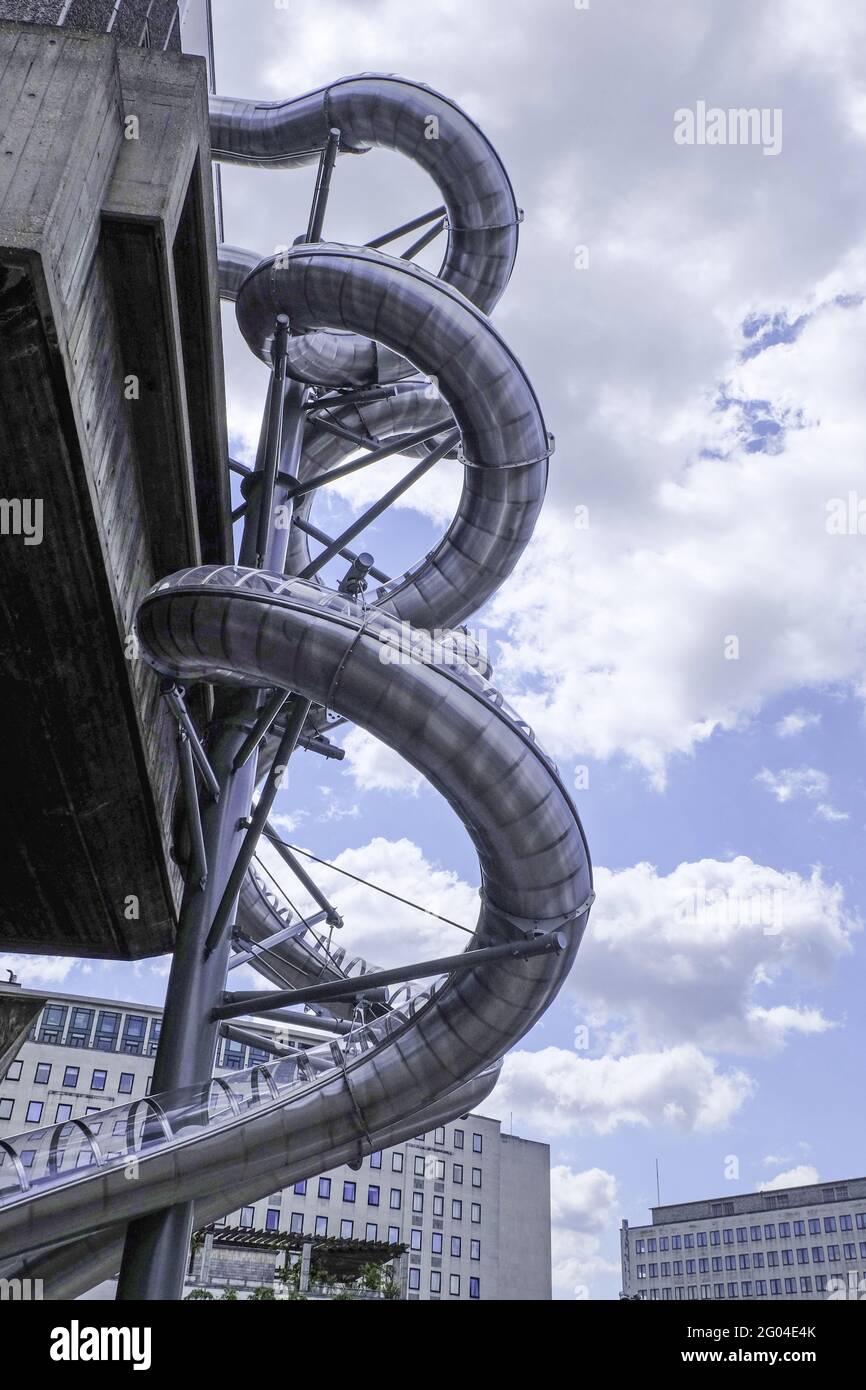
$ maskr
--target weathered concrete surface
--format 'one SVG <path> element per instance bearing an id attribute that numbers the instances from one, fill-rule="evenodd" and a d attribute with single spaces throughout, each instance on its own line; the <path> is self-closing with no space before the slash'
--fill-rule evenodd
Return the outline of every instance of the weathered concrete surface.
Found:
<path id="1" fill-rule="evenodd" d="M 146 42 L 155 49 L 180 49 L 180 39 L 176 0 L 123 0 L 115 14 L 115 0 L 74 0 L 68 5 L 65 0 L 0 0 L 0 19 L 48 25 L 55 25 L 61 20 L 67 28 L 106 33 L 111 23 L 111 31 L 121 42 L 139 45 Z"/>
<path id="2" fill-rule="evenodd" d="M 159 698 L 158 683 L 127 644 L 135 608 L 148 586 L 177 567 L 227 558 L 230 524 L 204 62 L 196 58 L 118 47 L 113 37 L 0 23 L 0 488 L 9 532 L 16 500 L 42 503 L 42 539 L 0 533 L 0 698 L 5 733 L 0 743 L 0 835 L 4 847 L 0 899 L 0 948 L 131 958 L 171 949 L 181 884 L 169 850 L 170 811 L 176 788 L 173 729 Z"/>
<path id="3" fill-rule="evenodd" d="M 28 1032 L 47 1001 L 46 996 L 23 995 L 16 991 L 6 992 L 0 985 L 0 1079 L 4 1076 L 11 1062 L 15 1059 Z"/>

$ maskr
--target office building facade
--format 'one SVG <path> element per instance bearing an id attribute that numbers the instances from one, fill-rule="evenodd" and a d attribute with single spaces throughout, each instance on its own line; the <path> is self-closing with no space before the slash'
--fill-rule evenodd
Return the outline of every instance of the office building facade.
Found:
<path id="1" fill-rule="evenodd" d="M 684 1300 L 765 1300 L 799 1301 L 866 1298 L 866 1177 L 823 1183 L 653 1208 L 651 1224 L 632 1228 L 624 1219 L 621 1231 L 622 1297 L 651 1301 Z"/>
<path id="2" fill-rule="evenodd" d="M 224 1225 L 253 1231 L 305 1233 L 317 1239 L 384 1241 L 408 1247 L 400 1265 L 404 1296 L 411 1300 L 549 1300 L 551 1295 L 549 1146 L 502 1132 L 499 1120 L 473 1114 L 390 1149 L 366 1156 L 356 1168 L 344 1165 L 225 1215 Z M 80 1118 L 99 1136 L 98 1112 L 150 1093 L 162 1017 L 159 1007 L 54 993 L 46 1000 L 0 1083 L 0 1137 Z M 221 1257 L 218 1239 L 209 1241 L 207 1260 L 191 1260 L 188 1287 L 253 1286 L 262 1282 L 262 1261 L 239 1278 L 237 1257 Z M 269 1053 L 224 1037 L 219 1042 L 217 1075 L 269 1062 Z M 304 1037 L 299 1031 L 294 1040 L 302 1045 L 321 1042 L 321 1034 Z M 24 1000 L 31 991 L 15 991 Z"/>

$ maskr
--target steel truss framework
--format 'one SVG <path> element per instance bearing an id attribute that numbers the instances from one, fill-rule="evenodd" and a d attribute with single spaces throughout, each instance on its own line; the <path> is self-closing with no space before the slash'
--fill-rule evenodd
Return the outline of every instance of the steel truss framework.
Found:
<path id="1" fill-rule="evenodd" d="M 241 481 L 243 531 L 236 565 L 183 571 L 159 583 L 142 605 L 136 622 L 142 650 L 163 680 L 163 695 L 176 721 L 183 804 L 178 844 L 187 879 L 151 1096 L 98 1115 L 0 1143 L 0 1257 L 16 1239 L 29 1258 L 0 1264 L 53 1275 L 66 1293 L 85 1287 L 121 1262 L 120 1299 L 179 1297 L 192 1227 L 283 1185 L 417 1132 L 425 1120 L 461 1115 L 492 1088 L 502 1055 L 548 1007 L 571 967 L 592 904 L 591 862 L 577 815 L 553 765 L 495 687 L 463 624 L 508 576 L 530 537 L 543 500 L 551 443 L 526 374 L 487 318 L 506 286 L 516 254 L 519 213 L 505 170 L 483 134 L 459 108 L 425 86 L 367 75 L 273 106 L 214 97 L 210 125 L 215 159 L 275 168 L 318 163 L 307 232 L 276 257 L 220 247 L 220 293 L 235 301 L 241 332 L 271 370 L 255 467 L 230 462 Z M 449 799 L 478 847 L 482 876 L 480 915 L 466 952 L 396 969 L 380 969 L 334 945 L 343 919 L 268 817 L 298 747 L 340 758 L 327 732 L 344 720 L 357 723 L 398 750 Z M 355 249 L 321 240 L 337 153 L 356 154 L 375 144 L 394 148 L 425 167 L 440 188 L 442 204 Z M 436 550 L 395 579 L 352 544 L 416 482 L 438 466 L 462 467 L 465 483 L 457 517 Z M 322 488 L 396 456 L 408 460 L 404 476 L 335 537 L 313 524 L 309 513 Z M 212 1078 L 219 1034 L 262 1048 L 273 1060 L 227 1078 Z M 264 836 L 319 911 L 303 917 L 257 855 Z M 214 718 L 201 739 L 187 709 L 185 690 L 199 680 L 215 687 Z M 303 1049 L 261 1030 L 259 1018 L 327 1033 L 321 1045 Z M 227 978 L 240 964 L 255 967 L 274 989 L 230 991 Z M 443 233 L 448 241 L 437 277 L 415 266 L 412 259 Z M 81 1239 L 79 1258 L 44 1248 L 50 1239 Z M 338 559 L 349 565 L 336 587 L 326 586 L 322 571 Z M 421 656 L 412 640 L 412 627 L 438 631 Z M 117 1179 L 132 1158 L 139 1166 L 135 1185 Z M 419 232 L 400 256 L 382 251 Z"/>

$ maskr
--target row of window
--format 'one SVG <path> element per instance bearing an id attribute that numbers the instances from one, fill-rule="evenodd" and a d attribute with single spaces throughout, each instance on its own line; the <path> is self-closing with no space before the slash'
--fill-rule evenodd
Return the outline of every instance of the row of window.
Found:
<path id="1" fill-rule="evenodd" d="M 782 1280 L 778 1279 L 720 1283 L 700 1285 L 700 1295 L 696 1286 L 642 1290 L 640 1294 L 641 1299 L 660 1300 L 728 1299 L 762 1297 L 770 1296 L 795 1295 L 797 1291 L 797 1280 L 791 1276 Z M 813 1281 L 812 1276 L 800 1276 L 799 1289 L 800 1294 L 829 1293 L 835 1285 L 833 1279 L 828 1289 L 828 1275 L 817 1275 Z M 840 1279 L 837 1286 L 843 1286 Z"/>
<path id="2" fill-rule="evenodd" d="M 358 1186 L 355 1181 L 345 1180 L 342 1187 L 342 1200 L 347 1203 L 355 1203 L 358 1196 Z M 368 1184 L 366 1199 L 368 1206 L 380 1207 L 383 1192 L 378 1184 Z M 319 1177 L 317 1195 L 319 1199 L 330 1199 L 332 1188 L 332 1179 L 328 1177 Z M 412 1200 L 412 1213 L 423 1214 L 425 1207 L 425 1192 L 415 1191 L 411 1194 Z M 399 1211 L 402 1207 L 402 1188 L 390 1188 L 389 1193 L 389 1209 Z M 433 1216 L 444 1216 L 444 1197 L 435 1194 L 432 1199 Z M 471 1221 L 481 1222 L 481 1203 L 471 1203 Z M 302 1180 L 294 1185 L 293 1191 L 300 1196 L 307 1195 L 307 1180 Z M 462 1219 L 462 1200 L 452 1199 L 452 1214 L 459 1212 L 455 1219 Z"/>
<path id="3" fill-rule="evenodd" d="M 25 1122 L 29 1124 L 39 1124 L 48 1120 L 46 1113 L 46 1102 L 31 1099 L 26 1105 Z M 107 1084 L 107 1070 L 93 1068 L 88 1089 L 93 1093 L 105 1092 Z M 117 1093 L 123 1095 L 132 1094 L 135 1078 L 133 1073 L 121 1072 L 117 1084 Z M 0 1121 L 11 1120 L 15 1112 L 16 1103 L 13 1097 L 0 1097 Z M 79 1067 L 66 1067 L 61 1085 L 66 1089 L 74 1089 L 78 1086 Z M 59 1102 L 56 1107 L 53 1122 L 64 1122 L 71 1117 L 73 1107 L 71 1103 Z M 51 1064 L 41 1063 L 36 1067 L 35 1084 L 47 1085 L 50 1079 Z M 85 1113 L 89 1114 L 97 1111 L 102 1107 L 88 1107 Z M 7 1076 L 7 1080 L 17 1078 Z"/>
<path id="4" fill-rule="evenodd" d="M 802 1202 L 792 1201 L 788 1192 L 776 1191 L 763 1194 L 764 1206 L 769 1209 L 778 1210 L 802 1204 Z M 848 1184 L 841 1184 L 822 1188 L 821 1201 L 828 1202 L 849 1200 Z M 715 1218 L 734 1215 L 735 1205 L 732 1200 L 711 1203 L 711 1216 Z"/>
<path id="5" fill-rule="evenodd" d="M 423 1250 L 423 1230 L 418 1227 L 412 1227 L 410 1233 L 410 1247 L 412 1251 L 419 1252 Z M 430 1249 L 432 1255 L 439 1256 L 443 1255 L 444 1237 L 442 1232 L 432 1232 Z M 450 1254 L 452 1258 L 461 1258 L 463 1249 L 463 1237 L 453 1234 L 450 1238 Z M 479 1239 L 472 1239 L 469 1243 L 469 1256 L 471 1261 L 479 1261 L 481 1257 L 481 1244 Z"/>
<path id="6" fill-rule="evenodd" d="M 452 1144 L 455 1149 L 464 1149 L 465 1135 L 462 1129 L 455 1128 L 453 1132 Z M 434 1132 L 433 1139 L 434 1145 L 444 1146 L 446 1142 L 446 1132 L 445 1127 L 438 1127 Z M 480 1154 L 483 1150 L 483 1136 L 477 1132 L 472 1134 L 472 1151 Z M 427 1136 L 420 1135 L 416 1136 L 417 1142 L 423 1142 Z"/>
<path id="7" fill-rule="evenodd" d="M 280 1209 L 276 1207 L 268 1207 L 265 1217 L 265 1230 L 278 1232 L 281 1228 Z M 253 1229 L 255 1224 L 255 1207 L 249 1206 L 241 1209 L 238 1223 L 241 1227 Z M 303 1212 L 291 1212 L 289 1231 L 296 1234 L 304 1234 L 305 1228 Z M 328 1236 L 328 1217 L 318 1215 L 315 1219 L 314 1235 L 324 1237 Z M 377 1223 L 367 1222 L 365 1228 L 364 1240 L 375 1241 L 379 1239 Z M 400 1226 L 389 1226 L 387 1238 L 389 1244 L 398 1244 L 400 1240 Z M 345 1220 L 341 1222 L 341 1237 L 352 1238 L 354 1227 L 353 1221 Z"/>
<path id="8" fill-rule="evenodd" d="M 56 1004 L 50 1004 L 45 1007 L 30 1034 L 31 1038 L 43 1043 L 107 1051 L 119 1051 L 132 1055 L 156 1055 L 162 1019 L 110 1010 L 103 1010 Z"/>
<path id="9" fill-rule="evenodd" d="M 635 1254 L 662 1252 L 669 1250 L 690 1249 L 712 1245 L 740 1243 L 768 1241 L 806 1235 L 806 1226 L 810 1235 L 819 1235 L 822 1231 L 822 1218 L 811 1218 L 807 1222 L 802 1219 L 755 1225 L 679 1235 L 644 1238 L 638 1238 L 635 1242 Z M 866 1212 L 859 1212 L 852 1218 L 852 1214 L 842 1214 L 838 1216 L 824 1216 L 823 1221 L 823 1233 L 830 1234 L 838 1231 L 851 1231 L 856 1221 L 856 1229 L 866 1230 Z"/>
<path id="10" fill-rule="evenodd" d="M 421 1286 L 421 1271 L 417 1268 L 410 1268 L 409 1272 L 408 1287 L 410 1291 L 419 1291 Z M 430 1292 L 439 1294 L 442 1290 L 442 1280 L 441 1271 L 434 1270 L 430 1272 Z M 450 1274 L 449 1279 L 449 1294 L 453 1297 L 460 1297 L 461 1289 L 461 1276 L 457 1274 Z M 472 1275 L 469 1279 L 469 1298 L 474 1299 L 480 1299 L 480 1279 Z"/>
<path id="11" fill-rule="evenodd" d="M 789 1248 L 779 1251 L 757 1252 L 750 1254 L 731 1255 L 720 1257 L 669 1261 L 637 1265 L 637 1279 L 680 1277 L 700 1273 L 741 1270 L 760 1269 L 767 1267 L 792 1266 L 795 1262 L 795 1251 Z M 857 1262 L 857 1250 L 854 1241 L 841 1244 L 829 1244 L 825 1250 L 823 1246 L 811 1247 L 811 1264 L 835 1263 L 844 1260 Z M 796 1251 L 796 1264 L 805 1265 L 810 1263 L 810 1247 L 798 1247 Z M 866 1261 L 866 1241 L 860 1241 L 859 1246 L 859 1258 Z"/>

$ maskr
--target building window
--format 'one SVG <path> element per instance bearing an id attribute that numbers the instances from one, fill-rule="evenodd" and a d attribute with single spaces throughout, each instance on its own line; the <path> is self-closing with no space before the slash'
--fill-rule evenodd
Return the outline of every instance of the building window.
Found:
<path id="1" fill-rule="evenodd" d="M 797 1264 L 809 1264 L 809 1253 L 807 1248 L 803 1247 L 797 1249 Z"/>
<path id="2" fill-rule="evenodd" d="M 482 1170 L 479 1168 L 472 1168 L 472 1188 L 480 1188 L 482 1185 Z"/>
<path id="3" fill-rule="evenodd" d="M 444 1127 L 435 1128 L 434 1135 L 434 1145 L 445 1145 L 445 1131 Z"/>
<path id="4" fill-rule="evenodd" d="M 26 1118 L 26 1123 L 37 1123 L 41 1120 L 44 1106 L 44 1103 L 40 1101 L 30 1101 L 27 1107 Z"/>
<path id="5" fill-rule="evenodd" d="M 244 1066 L 245 1056 L 245 1046 L 231 1038 L 224 1041 L 222 1066 L 227 1069 L 242 1070 Z"/>
<path id="6" fill-rule="evenodd" d="M 424 1176 L 425 1170 L 425 1159 L 423 1155 L 416 1155 L 414 1161 L 414 1172 L 416 1176 Z"/>
<path id="7" fill-rule="evenodd" d="M 378 1228 L 377 1223 L 367 1223 L 365 1230 L 365 1240 L 376 1242 L 378 1238 Z"/>
<path id="8" fill-rule="evenodd" d="M 473 1261 L 479 1261 L 481 1257 L 480 1250 L 480 1240 L 476 1239 L 470 1240 L 470 1259 Z"/>
<path id="9" fill-rule="evenodd" d="M 796 1291 L 796 1282 L 794 1278 L 785 1278 L 784 1285 L 785 1283 L 785 1294 L 794 1294 Z"/>
<path id="10" fill-rule="evenodd" d="M 12 1117 L 14 1106 L 14 1100 L 7 1098 L 0 1098 L 0 1120 L 7 1120 Z"/>
<path id="11" fill-rule="evenodd" d="M 430 1291 L 437 1294 L 441 1292 L 441 1271 L 433 1270 L 430 1274 Z"/>
<path id="12" fill-rule="evenodd" d="M 803 1293 L 812 1293 L 812 1279 L 808 1276 L 801 1276 L 800 1281 L 800 1291 Z"/>
<path id="13" fill-rule="evenodd" d="M 423 1236 L 421 1228 L 413 1227 L 410 1232 L 410 1249 L 414 1251 L 420 1251 L 422 1248 L 422 1242 Z"/>
<path id="14" fill-rule="evenodd" d="M 424 1205 L 424 1194 L 421 1192 L 414 1192 L 412 1198 L 412 1211 L 419 1214 L 423 1213 Z"/>
<path id="15" fill-rule="evenodd" d="M 452 1236 L 450 1246 L 451 1258 L 460 1258 L 462 1245 L 461 1238 L 460 1236 Z"/>
<path id="16" fill-rule="evenodd" d="M 826 1233 L 835 1233 L 836 1229 L 836 1219 L 832 1216 L 828 1216 L 823 1219 L 824 1231 Z"/>
<path id="17" fill-rule="evenodd" d="M 147 1051 L 149 1056 L 156 1056 L 161 1030 L 161 1019 L 154 1019 L 151 1023 Z"/>
<path id="18" fill-rule="evenodd" d="M 279 1208 L 268 1208 L 266 1212 L 265 1229 L 269 1231 L 279 1231 L 280 1223 L 280 1212 Z"/>
<path id="19" fill-rule="evenodd" d="M 400 1237 L 400 1228 L 397 1226 L 388 1226 L 388 1243 L 399 1243 Z"/>
<path id="20" fill-rule="evenodd" d="M 242 1207 L 240 1214 L 239 1225 L 245 1228 L 252 1228 L 254 1225 L 254 1220 L 255 1212 L 253 1206 Z"/>
<path id="21" fill-rule="evenodd" d="M 452 1297 L 460 1297 L 460 1276 L 456 1274 L 451 1274 L 449 1282 L 449 1292 Z"/>
<path id="22" fill-rule="evenodd" d="M 381 1169 L 382 1165 L 382 1151 L 376 1151 L 370 1155 L 370 1165 L 371 1169 Z"/>
<path id="23" fill-rule="evenodd" d="M 481 1211 L 481 1203 L 471 1203 L 471 1222 L 475 1224 L 481 1223 L 482 1218 Z"/>
<path id="24" fill-rule="evenodd" d="M 63 1123 L 69 1120 L 71 1116 L 73 1106 L 69 1103 L 59 1103 L 56 1108 L 55 1123 Z"/>
<path id="25" fill-rule="evenodd" d="M 353 1219 L 341 1219 L 340 1233 L 341 1239 L 352 1239 L 353 1235 Z"/>
<path id="26" fill-rule="evenodd" d="M 331 1192 L 331 1179 L 326 1177 L 320 1177 L 318 1181 L 318 1197 L 321 1199 L 329 1199 Z"/>
<path id="27" fill-rule="evenodd" d="M 786 1221 L 787 1222 L 780 1222 L 778 1228 L 779 1238 L 789 1238 L 791 1233 L 790 1223 Z"/>
<path id="28" fill-rule="evenodd" d="M 819 1264 L 824 1262 L 824 1254 L 823 1247 L 812 1247 L 812 1259 L 814 1264 Z"/>
<path id="29" fill-rule="evenodd" d="M 452 1199 L 452 1220 L 461 1221 L 462 1219 L 462 1200 L 458 1199 Z"/>
<path id="30" fill-rule="evenodd" d="M 813 1235 L 820 1234 L 821 1228 L 821 1223 L 819 1219 L 809 1219 L 809 1233 Z"/>
<path id="31" fill-rule="evenodd" d="M 839 1226 L 841 1231 L 851 1231 L 853 1228 L 852 1217 L 847 1214 L 842 1214 L 839 1219 Z"/>
<path id="32" fill-rule="evenodd" d="M 326 1237 L 328 1230 L 328 1218 L 324 1216 L 317 1216 L 315 1219 L 315 1235 L 318 1237 Z"/>
<path id="33" fill-rule="evenodd" d="M 35 1068 L 35 1084 L 47 1084 L 50 1078 L 51 1072 L 51 1065 L 40 1061 Z"/>
<path id="34" fill-rule="evenodd" d="M 114 1052 L 116 1048 L 120 1024 L 120 1014 L 116 1012 L 101 1010 L 98 1015 L 94 1041 L 94 1047 L 98 1050 Z"/>
<path id="35" fill-rule="evenodd" d="M 344 1181 L 343 1186 L 343 1201 L 349 1203 L 354 1203 L 356 1200 L 356 1183 L 353 1181 Z"/>
<path id="36" fill-rule="evenodd" d="M 420 1269 L 416 1267 L 414 1268 L 410 1268 L 409 1273 L 408 1286 L 411 1291 L 416 1291 L 420 1289 Z"/>
<path id="37" fill-rule="evenodd" d="M 302 1212 L 292 1212 L 290 1218 L 290 1232 L 297 1234 L 302 1234 L 304 1227 L 304 1217 Z"/>
<path id="38" fill-rule="evenodd" d="M 480 1299 L 480 1279 L 475 1276 L 469 1278 L 469 1295 L 470 1299 Z"/>
<path id="39" fill-rule="evenodd" d="M 80 1068 L 73 1066 L 67 1066 L 64 1071 L 62 1084 L 64 1088 L 75 1088 L 78 1084 L 79 1072 Z"/>
<path id="40" fill-rule="evenodd" d="M 775 1239 L 775 1225 L 771 1223 L 764 1225 L 764 1237 L 768 1240 Z"/>
<path id="41" fill-rule="evenodd" d="M 370 1206 L 378 1207 L 380 1203 L 380 1189 L 378 1185 L 369 1185 L 367 1201 Z"/>
<path id="42" fill-rule="evenodd" d="M 443 1236 L 441 1232 L 433 1232 L 431 1239 L 431 1252 L 435 1255 L 441 1255 L 443 1251 Z"/>
<path id="43" fill-rule="evenodd" d="M 455 1184 L 462 1185 L 463 1181 L 463 1164 L 453 1164 L 453 1181 Z"/>
<path id="44" fill-rule="evenodd" d="M 481 1153 L 483 1141 L 481 1133 L 473 1133 L 472 1140 L 472 1148 L 474 1153 Z"/>
<path id="45" fill-rule="evenodd" d="M 106 1070 L 94 1069 L 92 1074 L 90 1090 L 95 1091 L 104 1091 L 106 1086 L 107 1074 Z"/>
<path id="46" fill-rule="evenodd" d="M 461 1129 L 454 1129 L 453 1145 L 455 1149 L 463 1149 L 464 1145 L 464 1131 Z"/>
<path id="47" fill-rule="evenodd" d="M 120 1094 L 131 1094 L 134 1082 L 134 1073 L 121 1072 L 119 1082 L 118 1090 Z"/>
<path id="48" fill-rule="evenodd" d="M 307 1184 L 306 1180 L 302 1180 L 295 1184 L 293 1190 L 296 1195 L 306 1195 Z"/>
<path id="49" fill-rule="evenodd" d="M 435 1195 L 433 1198 L 432 1212 L 434 1217 L 440 1217 L 444 1216 L 444 1197 L 440 1195 Z"/>
<path id="50" fill-rule="evenodd" d="M 134 1015 L 125 1015 L 121 1045 L 122 1052 L 129 1055 L 141 1055 L 144 1047 L 147 1025 L 147 1020 L 144 1016 Z"/>
<path id="51" fill-rule="evenodd" d="M 67 1046 L 83 1048 L 88 1046 L 93 1023 L 94 1013 L 93 1009 L 73 1008 L 71 1015 L 67 1039 Z"/>
<path id="52" fill-rule="evenodd" d="M 67 1006 L 55 1005 L 47 1005 L 43 1011 L 39 1030 L 37 1036 L 40 1042 L 51 1044 L 59 1044 L 67 1012 Z"/>
<path id="53" fill-rule="evenodd" d="M 392 1172 L 402 1172 L 404 1167 L 404 1154 L 400 1151 L 394 1151 L 392 1154 L 391 1162 Z"/>

